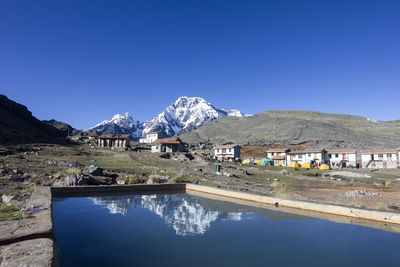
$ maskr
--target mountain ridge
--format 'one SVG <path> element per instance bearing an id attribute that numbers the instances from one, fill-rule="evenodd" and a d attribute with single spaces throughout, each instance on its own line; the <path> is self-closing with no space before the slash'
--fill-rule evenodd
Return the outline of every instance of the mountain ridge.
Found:
<path id="1" fill-rule="evenodd" d="M 180 135 L 182 140 L 191 144 L 207 143 L 218 144 L 228 143 L 247 144 L 275 144 L 304 143 L 310 146 L 329 147 L 355 147 L 359 148 L 368 147 L 396 147 L 400 146 L 400 121 L 379 121 L 357 115 L 339 114 L 310 111 L 272 110 L 242 118 L 225 117 L 210 122 L 195 130 Z"/>
<path id="2" fill-rule="evenodd" d="M 27 107 L 12 100 L 11 100 L 4 95 L 0 95 L 0 144 L 7 144 L 28 143 L 37 142 L 63 142 L 66 135 L 65 133 L 52 125 L 56 123 L 56 121 L 41 121 L 34 117 Z"/>

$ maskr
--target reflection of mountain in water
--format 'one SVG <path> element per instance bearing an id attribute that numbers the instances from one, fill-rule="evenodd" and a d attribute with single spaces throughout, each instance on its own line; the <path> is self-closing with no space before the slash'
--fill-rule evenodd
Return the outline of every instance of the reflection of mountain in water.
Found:
<path id="1" fill-rule="evenodd" d="M 198 199 L 194 198 L 189 195 L 170 196 L 166 195 L 135 195 L 133 196 L 104 196 L 91 198 L 95 204 L 105 206 L 111 214 L 119 214 L 126 215 L 130 208 L 144 208 L 153 212 L 163 218 L 166 224 L 174 228 L 177 235 L 192 235 L 205 233 L 210 227 L 212 222 L 219 220 L 235 220 L 237 221 L 242 219 L 242 212 L 222 212 L 217 209 L 204 206 L 200 204 Z"/>

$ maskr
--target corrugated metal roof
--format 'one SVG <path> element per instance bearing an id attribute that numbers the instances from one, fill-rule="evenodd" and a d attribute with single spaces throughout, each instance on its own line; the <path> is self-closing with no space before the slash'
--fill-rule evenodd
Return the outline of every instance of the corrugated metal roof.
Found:
<path id="1" fill-rule="evenodd" d="M 290 151 L 290 149 L 288 148 L 284 148 L 280 149 L 270 149 L 266 150 L 266 153 L 275 153 L 273 152 L 281 153 Z"/>
<path id="2" fill-rule="evenodd" d="M 130 138 L 131 135 L 129 134 L 117 135 L 107 134 L 103 134 L 98 137 L 100 139 L 126 139 Z"/>
<path id="3" fill-rule="evenodd" d="M 239 145 L 232 144 L 230 145 L 222 145 L 214 147 L 214 149 L 223 149 L 230 148 L 239 147 Z"/>
<path id="4" fill-rule="evenodd" d="M 158 143 L 163 144 L 180 144 L 183 142 L 177 141 L 161 141 Z"/>
<path id="5" fill-rule="evenodd" d="M 320 153 L 326 149 L 320 148 L 307 148 L 309 149 L 298 150 L 292 151 L 287 154 L 294 154 L 311 153 Z"/>
<path id="6" fill-rule="evenodd" d="M 400 150 L 396 148 L 377 148 L 375 149 L 371 149 L 361 150 L 362 155 L 363 154 L 372 153 L 396 153 Z"/>
<path id="7" fill-rule="evenodd" d="M 329 149 L 328 148 L 327 153 L 355 153 L 358 151 L 355 149 L 348 149 L 345 148 L 341 149 Z"/>

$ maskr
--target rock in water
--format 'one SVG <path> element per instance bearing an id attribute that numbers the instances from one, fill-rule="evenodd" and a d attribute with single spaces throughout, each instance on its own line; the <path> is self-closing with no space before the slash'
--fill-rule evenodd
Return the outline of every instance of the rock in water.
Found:
<path id="1" fill-rule="evenodd" d="M 102 176 L 103 174 L 103 169 L 94 165 L 90 165 L 88 168 L 89 175 L 90 174 L 96 176 Z"/>

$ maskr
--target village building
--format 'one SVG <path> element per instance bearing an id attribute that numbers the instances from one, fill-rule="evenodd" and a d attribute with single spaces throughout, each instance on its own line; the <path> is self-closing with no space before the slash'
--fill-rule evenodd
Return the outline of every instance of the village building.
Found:
<path id="1" fill-rule="evenodd" d="M 240 158 L 240 146 L 236 145 L 222 145 L 214 148 L 214 158 L 220 161 L 228 161 L 239 160 Z"/>
<path id="2" fill-rule="evenodd" d="M 154 153 L 174 152 L 185 152 L 186 150 L 184 145 L 180 138 L 176 137 L 172 137 L 174 138 L 159 139 L 154 141 L 151 145 L 151 152 Z"/>
<path id="3" fill-rule="evenodd" d="M 283 166 L 283 167 L 287 166 L 287 158 L 288 154 L 290 151 L 291 150 L 287 148 L 284 148 L 280 149 L 270 149 L 266 151 L 267 157 L 269 159 L 273 161 L 274 162 L 274 166 Z"/>
<path id="4" fill-rule="evenodd" d="M 127 148 L 129 145 L 129 140 L 131 135 L 127 134 L 119 135 L 105 134 L 98 136 L 98 146 L 104 148 L 123 149 Z"/>
<path id="5" fill-rule="evenodd" d="M 88 140 L 91 141 L 97 141 L 99 136 L 98 132 L 96 131 L 94 131 L 88 135 Z"/>
<path id="6" fill-rule="evenodd" d="M 397 149 L 369 149 L 367 150 L 362 150 L 361 153 L 362 167 L 365 168 L 397 168 L 399 164 L 399 150 Z"/>
<path id="7" fill-rule="evenodd" d="M 357 150 L 355 149 L 328 149 L 326 154 L 327 156 L 326 161 L 329 162 L 331 168 L 345 168 L 351 166 L 356 167 L 357 165 Z"/>
<path id="8" fill-rule="evenodd" d="M 397 168 L 400 168 L 400 148 L 398 148 L 397 159 L 397 164 L 398 162 Z"/>
<path id="9" fill-rule="evenodd" d="M 326 153 L 325 149 L 319 148 L 309 148 L 307 149 L 290 151 L 288 154 L 287 158 L 287 162 L 288 166 L 291 162 L 298 163 L 302 165 L 306 163 L 309 164 L 313 164 L 318 166 L 326 162 Z"/>
<path id="10" fill-rule="evenodd" d="M 139 139 L 139 142 L 142 143 L 152 143 L 157 140 L 160 139 L 165 138 L 165 136 L 164 132 L 160 131 L 156 131 L 158 132 L 149 132 L 143 137 Z"/>

